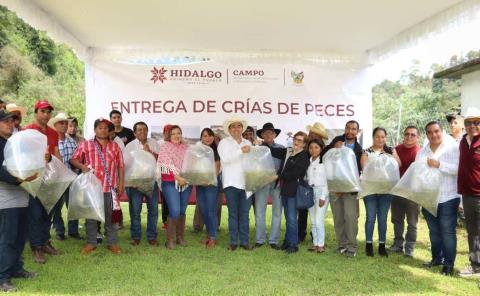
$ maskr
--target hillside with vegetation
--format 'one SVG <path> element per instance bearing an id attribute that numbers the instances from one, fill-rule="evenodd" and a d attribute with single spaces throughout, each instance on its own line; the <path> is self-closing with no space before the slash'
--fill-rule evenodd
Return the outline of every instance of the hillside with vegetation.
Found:
<path id="1" fill-rule="evenodd" d="M 34 102 L 40 99 L 48 99 L 54 106 L 57 111 L 65 111 L 70 115 L 78 118 L 82 127 L 85 113 L 85 98 L 84 65 L 75 55 L 73 51 L 66 45 L 56 43 L 43 32 L 36 30 L 19 18 L 5 7 L 0 6 L 0 99 L 7 102 L 28 107 L 28 118 L 24 119 L 24 123 L 31 122 Z"/>

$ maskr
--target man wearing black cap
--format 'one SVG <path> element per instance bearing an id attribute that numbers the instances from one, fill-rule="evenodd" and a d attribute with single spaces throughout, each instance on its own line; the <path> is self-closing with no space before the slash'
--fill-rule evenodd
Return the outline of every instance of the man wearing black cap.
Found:
<path id="1" fill-rule="evenodd" d="M 29 200 L 28 193 L 19 186 L 22 182 L 29 182 L 37 178 L 37 174 L 22 180 L 11 175 L 4 166 L 0 166 L 0 291 L 7 292 L 11 292 L 16 291 L 16 287 L 11 281 L 12 278 L 32 278 L 36 276 L 36 273 L 26 271 L 23 267 L 22 255 L 27 236 L 28 226 L 28 204 Z M 4 110 L 0 110 L 0 163 L 4 163 L 4 149 L 8 138 L 13 134 L 13 114 L 9 113 Z"/>
<path id="2" fill-rule="evenodd" d="M 35 262 L 42 264 L 46 262 L 45 253 L 52 255 L 59 255 L 62 253 L 53 247 L 50 241 L 51 216 L 47 213 L 38 198 L 30 196 L 29 207 L 29 219 L 28 223 L 29 227 L 29 236 L 30 246 L 32 249 L 32 256 Z M 54 129 L 48 126 L 48 123 L 51 118 L 53 107 L 47 100 L 41 100 L 36 102 L 34 109 L 34 122 L 24 128 L 29 129 L 34 129 L 44 134 L 47 138 L 47 154 L 53 155 L 59 159 L 62 159 L 58 147 L 58 134 Z"/>
<path id="3" fill-rule="evenodd" d="M 266 229 L 265 216 L 267 207 L 268 197 L 271 196 L 272 202 L 272 219 L 269 239 L 268 243 L 272 248 L 277 249 L 281 226 L 282 204 L 280 197 L 280 189 L 276 185 L 276 180 L 255 192 L 255 213 L 256 233 L 255 237 L 256 241 L 255 247 L 261 247 L 266 241 Z M 280 134 L 281 130 L 274 127 L 272 123 L 265 123 L 261 129 L 257 130 L 256 135 L 263 140 L 263 145 L 264 145 L 274 148 L 285 148 L 282 145 L 275 143 L 274 139 Z M 280 170 L 282 161 L 276 158 L 273 158 L 276 172 Z"/>

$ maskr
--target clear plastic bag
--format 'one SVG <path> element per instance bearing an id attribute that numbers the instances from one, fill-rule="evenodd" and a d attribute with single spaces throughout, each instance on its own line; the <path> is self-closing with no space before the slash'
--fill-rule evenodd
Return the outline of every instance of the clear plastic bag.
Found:
<path id="1" fill-rule="evenodd" d="M 437 212 L 439 197 L 439 189 L 441 184 L 442 174 L 439 169 L 429 167 L 425 160 L 413 162 L 400 180 L 392 190 L 391 194 L 410 200 L 420 205 L 430 212 L 432 215 L 436 216 Z"/>
<path id="2" fill-rule="evenodd" d="M 54 156 L 52 156 L 52 159 L 47 165 L 40 188 L 37 194 L 37 198 L 38 198 L 44 207 L 47 213 L 50 213 L 53 208 L 68 187 L 75 179 L 78 176 L 73 172 L 60 160 Z"/>
<path id="3" fill-rule="evenodd" d="M 105 216 L 104 201 L 103 188 L 102 184 L 94 174 L 90 170 L 89 172 L 80 174 L 72 183 L 69 190 L 68 220 L 88 219 L 105 222 Z"/>
<path id="4" fill-rule="evenodd" d="M 345 147 L 340 148 L 331 148 L 323 157 L 323 162 L 325 166 L 327 177 L 327 185 L 330 192 L 356 192 L 360 191 L 360 182 L 358 172 L 356 157 L 351 148 Z"/>
<path id="5" fill-rule="evenodd" d="M 205 145 L 199 142 L 197 144 L 189 146 L 185 154 L 180 175 L 187 180 L 190 185 L 217 185 L 217 181 L 215 165 L 214 153 L 212 148 Z"/>
<path id="6" fill-rule="evenodd" d="M 20 186 L 24 188 L 31 196 L 36 196 L 40 187 L 45 170 L 45 155 L 47 148 L 47 137 L 43 134 L 36 130 L 29 129 L 21 131 L 11 136 L 8 140 L 4 150 L 5 161 L 8 172 L 17 178 L 24 179 L 37 173 L 39 177 L 30 182 L 23 182 Z"/>
<path id="7" fill-rule="evenodd" d="M 265 146 L 252 146 L 249 153 L 243 154 L 242 162 L 242 166 L 244 171 L 245 177 L 245 190 L 248 191 L 254 192 L 258 190 L 277 179 L 277 173 L 275 170 L 274 162 L 269 148 Z"/>
<path id="8" fill-rule="evenodd" d="M 125 173 L 125 187 L 133 187 L 140 191 L 148 196 L 152 196 L 155 181 L 156 161 L 153 155 L 147 151 L 141 150 L 135 150 L 124 153 Z"/>
<path id="9" fill-rule="evenodd" d="M 400 179 L 399 166 L 397 161 L 392 156 L 385 154 L 376 155 L 372 154 L 368 156 L 368 158 L 362 172 L 360 179 L 361 190 L 358 195 L 359 199 L 372 194 L 388 194 Z"/>

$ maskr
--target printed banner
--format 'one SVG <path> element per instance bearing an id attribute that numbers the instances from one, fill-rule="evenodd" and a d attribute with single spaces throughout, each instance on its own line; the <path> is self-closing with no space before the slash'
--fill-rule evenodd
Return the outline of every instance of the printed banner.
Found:
<path id="1" fill-rule="evenodd" d="M 86 79 L 87 109 L 85 127 L 85 134 L 89 137 L 93 136 L 93 121 L 100 117 L 107 118 L 110 111 L 115 108 L 123 113 L 123 125 L 131 128 L 136 121 L 143 121 L 147 123 L 153 137 L 161 139 L 164 124 L 177 124 L 182 126 L 184 137 L 190 141 L 198 141 L 200 131 L 205 127 L 209 127 L 221 133 L 223 121 L 235 114 L 243 118 L 255 129 L 260 129 L 264 123 L 271 122 L 283 131 L 277 138 L 277 142 L 286 143 L 289 132 L 306 131 L 306 126 L 318 121 L 326 126 L 331 137 L 342 132 L 346 122 L 350 120 L 358 120 L 364 132 L 370 132 L 372 121 L 371 90 L 368 80 L 367 70 L 354 70 L 331 66 L 324 66 L 285 64 L 217 64 L 211 62 L 189 65 L 150 65 L 128 64 L 103 61 L 95 61 L 86 65 Z"/>

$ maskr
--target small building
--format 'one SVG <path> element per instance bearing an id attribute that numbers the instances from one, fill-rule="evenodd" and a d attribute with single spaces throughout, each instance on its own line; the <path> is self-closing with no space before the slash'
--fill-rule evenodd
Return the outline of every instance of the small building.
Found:
<path id="1" fill-rule="evenodd" d="M 434 74 L 433 78 L 438 79 L 462 79 L 461 94 L 461 114 L 464 114 L 468 107 L 475 107 L 480 108 L 480 58 L 477 58 L 458 65 L 438 72 Z"/>

